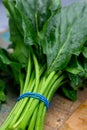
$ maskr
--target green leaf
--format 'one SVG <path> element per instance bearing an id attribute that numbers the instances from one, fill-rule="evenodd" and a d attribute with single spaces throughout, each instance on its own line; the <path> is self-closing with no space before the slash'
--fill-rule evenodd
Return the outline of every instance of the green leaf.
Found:
<path id="1" fill-rule="evenodd" d="M 17 61 L 23 66 L 26 66 L 27 65 L 27 61 L 29 52 L 29 48 L 24 42 L 24 41 L 23 37 L 18 29 L 16 23 L 15 25 L 14 19 L 10 18 L 9 22 L 10 26 L 10 36 L 11 34 L 10 38 L 12 42 L 12 46 L 13 50 L 12 57 Z"/>
<path id="2" fill-rule="evenodd" d="M 48 69 L 48 73 L 54 70 L 63 70 L 65 69 L 69 72 L 73 74 L 70 78 L 72 77 L 71 84 L 72 87 L 76 89 L 79 87 L 79 76 L 75 74 L 78 74 L 85 71 L 84 70 L 84 69 L 80 63 L 77 59 L 73 60 L 73 61 L 72 65 L 69 64 L 73 55 L 77 57 L 82 53 L 83 47 L 84 46 L 87 39 L 87 2 L 77 3 L 72 4 L 68 6 L 61 8 L 61 4 L 60 0 L 25 0 L 27 1 L 21 0 L 13 0 L 15 1 L 8 0 L 4 0 L 4 3 L 9 12 L 9 23 L 11 35 L 11 39 L 14 51 L 13 52 L 12 57 L 13 59 L 10 64 L 9 64 L 13 71 L 14 75 L 18 72 L 17 74 L 21 73 L 21 68 L 26 67 L 29 53 L 29 48 L 33 48 L 35 54 L 36 54 L 38 60 L 40 56 L 41 61 L 44 57 L 46 57 L 44 61 L 47 62 Z M 67 65 L 70 65 L 67 69 L 66 69 Z M 86 53 L 84 50 L 84 55 L 86 55 Z M 15 75 L 16 79 L 18 78 Z M 73 85 L 72 81 L 74 81 Z"/>
<path id="3" fill-rule="evenodd" d="M 4 81 L 2 80 L 0 80 L 0 91 L 4 91 L 5 85 Z"/>
<path id="4" fill-rule="evenodd" d="M 0 91 L 0 102 L 5 102 L 6 100 L 6 96 L 3 91 Z"/>
<path id="5" fill-rule="evenodd" d="M 0 60 L 2 60 L 4 64 L 10 64 L 10 60 L 8 58 L 6 51 L 2 49 L 0 49 Z"/>
<path id="6" fill-rule="evenodd" d="M 11 62 L 8 57 L 9 57 L 7 52 L 3 49 L 0 48 L 0 71 L 8 74 L 9 76 L 11 74 L 8 67 Z"/>
<path id="7" fill-rule="evenodd" d="M 70 5 L 66 7 L 61 9 L 61 12 L 56 14 L 55 16 L 51 18 L 48 27 L 47 25 L 47 30 L 43 41 L 42 44 L 45 55 L 46 53 L 47 58 L 48 68 L 49 68 L 51 72 L 53 69 L 56 70 L 64 69 L 66 67 L 70 60 L 72 55 L 79 55 L 84 44 L 87 38 L 87 4 L 87 3 L 82 2 L 84 3 L 75 3 Z"/>
<path id="8" fill-rule="evenodd" d="M 11 62 L 10 66 L 12 73 L 12 75 L 14 78 L 15 83 L 18 84 L 19 82 L 19 78 L 21 71 L 22 67 L 21 64 L 20 64 L 16 62 Z"/>
<path id="9" fill-rule="evenodd" d="M 66 68 L 66 71 L 76 75 L 77 74 L 82 73 L 80 72 L 84 72 L 84 68 L 83 67 L 79 62 L 77 58 L 77 56 L 73 56 L 71 59 L 70 63 L 69 64 Z"/>
<path id="10" fill-rule="evenodd" d="M 39 56 L 41 51 L 42 53 L 41 58 L 43 58 L 43 52 L 46 56 L 47 60 L 47 64 L 49 71 L 56 70 L 65 69 L 70 60 L 72 55 L 79 55 L 85 42 L 87 38 L 87 4 L 86 2 L 80 3 L 75 3 L 60 9 L 61 5 L 61 4 L 60 0 L 33 0 L 26 0 L 26 2 L 23 0 L 16 0 L 12 1 L 8 0 L 4 0 L 4 5 L 8 8 L 10 20 L 10 28 L 14 35 L 11 35 L 11 39 L 13 37 L 15 36 L 15 41 L 14 38 L 11 40 L 16 43 L 16 47 L 15 56 L 20 57 L 17 59 L 21 59 L 23 63 L 23 61 L 27 58 L 20 58 L 23 53 L 22 53 L 20 48 L 25 47 L 25 44 L 31 45 L 35 45 L 35 49 L 37 50 Z M 17 43 L 16 40 L 16 36 L 17 38 Z M 23 52 L 26 50 L 25 48 Z"/>
<path id="11" fill-rule="evenodd" d="M 12 19 L 13 20 L 13 24 L 16 23 L 18 24 L 14 24 L 18 27 L 17 28 L 21 35 L 23 35 L 22 22 L 21 18 L 22 20 L 21 16 L 16 8 L 15 9 L 16 4 L 16 0 L 11 0 L 13 1 L 9 0 L 3 0 L 3 2 L 5 6 L 7 9 L 8 13 L 8 17 Z M 14 28 L 15 29 L 15 25 Z M 15 30 L 13 31 L 15 32 Z M 10 25 L 9 24 L 9 26 L 10 26 Z"/>
<path id="12" fill-rule="evenodd" d="M 26 2 L 23 0 L 19 1 L 21 0 L 16 0 L 12 1 L 8 0 L 3 0 L 4 5 L 5 5 L 8 10 L 10 19 L 14 20 L 11 22 L 15 23 L 16 26 L 21 34 L 22 34 L 23 38 L 22 40 L 23 40 L 30 45 L 36 44 L 34 43 L 37 42 L 39 35 L 40 30 L 43 28 L 44 23 L 48 20 L 50 16 L 54 14 L 60 7 L 61 5 L 61 1 L 59 0 L 43 0 L 45 1 L 41 0 L 26 0 Z"/>
<path id="13" fill-rule="evenodd" d="M 5 5 L 8 10 L 9 14 L 9 24 L 10 28 L 11 38 L 10 38 L 13 43 L 14 49 L 14 57 L 16 57 L 20 62 L 25 64 L 26 66 L 26 59 L 25 55 L 27 55 L 27 51 L 26 47 L 27 48 L 26 44 L 31 45 L 35 45 L 34 48 L 35 51 L 36 49 L 36 52 L 39 58 L 41 56 L 40 60 L 41 59 L 43 58 L 43 51 L 41 43 L 42 38 L 44 38 L 43 31 L 41 30 L 45 30 L 44 27 L 51 17 L 60 9 L 61 5 L 61 0 L 30 0 L 26 0 L 26 2 L 23 0 L 16 0 L 12 1 L 8 0 L 3 0 L 4 5 Z M 24 53 L 25 51 L 26 53 Z"/>
<path id="14" fill-rule="evenodd" d="M 82 53 L 85 58 L 87 58 L 87 47 L 83 47 Z"/>
<path id="15" fill-rule="evenodd" d="M 45 1 L 41 0 L 36 0 L 38 1 L 34 0 L 26 0 L 26 2 L 23 0 L 19 1 L 21 0 L 16 0 L 16 7 L 19 11 L 22 17 L 23 18 L 25 17 L 24 16 L 29 20 L 30 28 L 28 28 L 31 32 L 31 25 L 33 25 L 34 29 L 35 27 L 36 33 L 41 30 L 44 24 L 50 16 L 58 10 L 61 4 L 60 0 L 43 0 Z M 25 19 L 21 19 L 24 21 L 22 22 L 26 22 Z M 27 25 L 25 24 L 25 26 L 29 26 Z M 26 31 L 25 29 L 24 31 Z"/>
<path id="16" fill-rule="evenodd" d="M 77 99 L 77 91 L 66 87 L 63 87 L 62 90 L 65 96 L 69 99 L 73 101 L 76 101 Z"/>
<path id="17" fill-rule="evenodd" d="M 87 59 L 85 58 L 83 62 L 84 69 L 87 73 Z"/>
<path id="18" fill-rule="evenodd" d="M 83 80 L 84 81 L 79 75 L 72 74 L 70 73 L 68 74 L 69 76 L 69 80 L 70 80 L 69 82 L 70 86 L 74 89 L 72 90 L 77 90 L 83 86 L 84 86 Z"/>
<path id="19" fill-rule="evenodd" d="M 21 43 L 23 42 L 19 43 L 15 46 L 14 51 L 12 54 L 12 56 L 14 60 L 13 61 L 19 62 L 19 65 L 20 63 L 22 67 L 26 67 L 27 65 L 29 53 L 29 47 L 28 47 L 25 45 Z"/>
<path id="20" fill-rule="evenodd" d="M 84 72 L 79 75 L 85 79 L 87 79 L 87 58 L 82 57 L 84 58 L 81 60 L 84 70 Z"/>
<path id="21" fill-rule="evenodd" d="M 0 80 L 0 102 L 2 102 L 6 101 L 6 96 L 4 92 L 5 86 L 5 84 L 3 80 Z"/>
<path id="22" fill-rule="evenodd" d="M 2 72 L 3 72 L 10 76 L 10 77 L 14 77 L 14 78 L 17 84 L 19 81 L 19 74 L 21 73 L 21 69 L 23 68 L 22 64 L 16 61 L 17 59 L 16 60 L 14 59 L 13 58 L 9 53 L 2 49 L 0 49 L 0 70 L 2 70 Z M 23 58 L 23 57 L 22 56 L 22 58 Z"/>

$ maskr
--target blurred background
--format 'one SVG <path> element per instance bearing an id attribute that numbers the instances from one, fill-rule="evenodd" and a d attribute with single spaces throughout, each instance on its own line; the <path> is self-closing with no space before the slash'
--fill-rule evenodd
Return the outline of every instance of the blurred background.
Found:
<path id="1" fill-rule="evenodd" d="M 6 13 L 6 11 L 2 3 L 2 0 L 0 0 L 0 32 L 2 32 L 8 29 L 8 19 Z"/>

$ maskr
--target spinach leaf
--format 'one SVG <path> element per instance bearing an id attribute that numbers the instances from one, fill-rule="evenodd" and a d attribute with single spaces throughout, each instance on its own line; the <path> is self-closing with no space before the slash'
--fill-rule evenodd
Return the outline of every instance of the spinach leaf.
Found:
<path id="1" fill-rule="evenodd" d="M 72 57 L 67 67 L 66 66 L 66 71 L 73 74 L 77 75 L 81 72 L 84 72 L 84 69 L 82 65 L 78 59 L 78 56 L 74 56 L 76 55 L 72 56 Z M 80 58 L 81 61 L 81 56 L 79 56 Z"/>
<path id="2" fill-rule="evenodd" d="M 87 4 L 85 3 L 75 3 L 73 4 L 61 9 L 61 11 L 58 15 L 58 13 L 51 19 L 47 28 L 47 30 L 44 39 L 44 43 L 43 48 L 45 55 L 46 53 L 48 66 L 50 69 L 50 71 L 54 69 L 55 70 L 61 70 L 65 68 L 69 62 L 71 58 L 72 55 L 79 55 L 84 44 L 87 38 Z"/>
<path id="3" fill-rule="evenodd" d="M 73 101 L 75 101 L 77 100 L 77 90 L 75 90 L 69 87 L 64 87 L 66 86 L 62 87 L 63 94 L 66 95 L 64 96 Z"/>
<path id="4" fill-rule="evenodd" d="M 23 68 L 21 64 L 14 60 L 12 56 L 7 52 L 3 49 L 0 49 L 0 70 L 4 73 L 8 75 L 12 78 L 14 78 L 15 82 L 18 83 L 19 83 L 19 76 L 21 72 L 22 67 Z"/>
<path id="5" fill-rule="evenodd" d="M 69 62 L 71 58 L 72 54 L 77 55 L 79 55 L 84 44 L 87 38 L 87 15 L 86 17 L 87 9 L 86 7 L 87 5 L 84 1 L 84 3 L 76 3 L 68 6 L 61 9 L 60 13 L 58 13 L 59 11 L 60 4 L 56 4 L 57 2 L 58 1 L 53 2 L 54 4 L 46 0 L 47 1 L 41 1 L 43 0 L 38 1 L 34 0 L 32 1 L 28 1 L 28 0 L 25 2 L 22 0 L 21 1 L 17 0 L 16 2 L 15 0 L 15 7 L 14 7 L 18 12 L 19 15 L 20 13 L 22 23 L 20 24 L 23 31 L 24 37 L 24 42 L 30 45 L 35 45 L 36 49 L 38 48 L 39 56 L 41 51 L 42 56 L 43 58 L 43 54 L 45 54 L 47 58 L 47 65 L 49 69 L 49 71 L 56 70 L 61 70 L 65 68 Z M 16 24 L 16 26 L 18 26 L 17 23 L 17 19 L 16 21 L 17 16 L 15 16 Z M 60 3 L 59 0 L 58 3 Z M 54 5 L 55 3 L 55 7 Z"/>

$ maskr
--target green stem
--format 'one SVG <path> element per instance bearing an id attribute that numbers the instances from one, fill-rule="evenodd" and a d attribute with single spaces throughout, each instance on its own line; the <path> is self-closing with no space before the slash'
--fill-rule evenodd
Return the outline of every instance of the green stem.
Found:
<path id="1" fill-rule="evenodd" d="M 51 86 L 51 88 L 49 87 L 49 89 L 48 90 L 46 90 L 45 95 L 49 101 L 51 100 L 56 90 L 64 83 L 63 81 L 64 80 L 65 76 L 62 75 L 62 76 L 59 77 L 57 80 L 56 79 L 54 80 L 54 84 L 51 83 L 52 85 L 50 85 Z M 35 130 L 43 130 L 44 120 L 45 120 L 46 108 L 43 103 L 40 103 L 40 106 L 39 107 L 38 115 L 37 115 L 38 116 L 38 119 L 36 123 Z M 56 81 L 55 80 L 56 80 Z"/>
<path id="2" fill-rule="evenodd" d="M 22 74 L 20 72 L 19 76 L 20 88 L 20 94 L 22 94 L 24 87 L 24 83 Z"/>
<path id="3" fill-rule="evenodd" d="M 30 50 L 29 52 L 28 65 L 27 69 L 26 73 L 27 72 L 25 81 L 24 88 L 23 92 L 22 93 L 26 92 L 27 87 L 29 84 L 31 73 L 31 67 L 32 69 L 31 65 L 31 61 Z"/>
<path id="4" fill-rule="evenodd" d="M 27 71 L 26 72 L 28 73 L 26 74 L 25 85 L 24 85 L 24 88 L 23 91 L 21 93 L 23 93 L 26 92 L 27 88 L 28 88 L 28 91 L 32 91 L 33 90 L 33 86 L 34 86 L 34 78 L 33 77 L 34 77 L 34 72 L 32 73 L 32 75 L 31 75 L 31 57 L 30 57 L 30 52 L 29 53 L 28 67 L 27 67 Z M 28 100 L 28 99 L 25 99 L 25 101 L 19 101 L 24 103 L 22 103 L 21 107 L 20 107 L 20 109 L 17 109 L 17 111 L 16 110 L 14 115 L 16 114 L 16 116 L 14 117 L 14 120 L 10 124 L 11 127 L 16 121 L 20 117 L 21 112 L 23 112 L 23 109 L 25 108 L 25 106 Z M 31 80 L 30 80 L 30 76 L 31 76 Z M 31 82 L 29 83 L 29 81 Z M 33 81 L 33 83 L 32 82 Z M 33 80 L 32 79 L 33 79 Z M 29 86 L 29 87 L 28 87 Z"/>
<path id="5" fill-rule="evenodd" d="M 35 68 L 35 78 L 36 84 L 35 82 L 35 87 L 34 91 L 36 92 L 37 91 L 40 79 L 40 73 L 39 68 L 40 70 L 38 62 L 34 54 L 31 55 L 33 55 L 33 59 Z"/>
<path id="6" fill-rule="evenodd" d="M 23 108 L 24 108 L 26 103 L 27 103 L 27 100 L 23 101 L 22 100 L 20 102 L 16 103 L 15 107 L 13 109 L 12 112 L 9 115 L 4 123 L 1 128 L 3 130 L 6 129 L 6 127 L 10 124 L 10 125 L 13 124 L 14 122 L 16 122 L 17 119 L 18 119 L 21 113 Z M 29 63 L 28 63 L 27 76 L 26 75 L 25 88 L 27 85 L 28 84 L 29 80 L 28 80 L 28 77 L 30 77 L 31 65 L 30 62 L 32 62 L 30 61 L 30 56 L 29 56 Z M 24 93 L 22 91 L 23 90 L 23 87 L 20 89 L 21 91 L 20 93 Z M 20 79 L 20 76 L 19 79 L 20 81 L 23 80 L 23 78 L 22 79 Z M 23 85 L 21 81 L 21 87 Z M 15 119 L 13 120 L 13 118 Z M 30 85 L 31 86 L 32 84 Z M 33 87 L 30 87 L 33 88 Z M 34 82 L 34 80 L 33 81 Z M 21 105 L 21 104 L 23 104 Z M 19 109 L 19 108 L 21 108 Z M 32 77 L 32 76 L 31 76 Z M 29 90 L 29 89 L 28 90 Z M 31 91 L 31 90 L 30 91 Z M 20 107 L 21 106 L 21 107 Z M 10 122 L 11 122 L 11 123 Z"/>
<path id="7" fill-rule="evenodd" d="M 14 108 L 12 110 L 4 122 L 0 128 L 0 130 L 6 130 L 6 129 L 9 124 L 13 119 L 14 118 L 13 113 L 17 107 L 18 104 L 15 104 Z"/>
<path id="8" fill-rule="evenodd" d="M 60 75 L 61 73 L 60 72 L 56 74 L 55 71 L 51 72 L 48 76 L 47 78 L 44 74 L 43 77 L 46 77 L 46 81 L 45 81 L 44 85 L 39 92 L 39 93 L 44 95 L 44 93 L 48 90 L 46 89 L 50 89 L 50 87 Z"/>
<path id="9" fill-rule="evenodd" d="M 39 82 L 39 76 L 40 74 L 38 62 L 34 54 L 35 53 L 32 53 L 33 57 L 33 59 L 35 67 L 35 76 L 36 74 L 35 79 L 35 86 L 33 92 L 36 92 L 38 88 Z M 28 117 L 25 117 L 25 114 L 22 114 L 21 119 L 20 117 L 19 121 L 13 126 L 16 127 L 20 124 L 20 127 L 22 124 L 23 129 L 24 128 L 26 123 L 24 123 L 24 122 L 28 122 Z M 23 113 L 24 113 L 28 110 L 26 109 L 29 109 L 30 104 L 31 105 L 33 99 L 32 98 L 28 101 L 30 102 L 27 104 L 25 109 Z M 21 124 L 22 120 L 23 120 L 25 121 Z M 28 89 L 28 91 L 29 91 L 29 90 Z M 28 107 L 27 108 L 27 106 L 28 106 Z M 24 117 L 24 118 L 23 119 L 23 117 Z"/>
<path id="10" fill-rule="evenodd" d="M 45 83 L 45 77 L 44 77 L 40 80 L 40 83 L 38 89 L 42 89 L 40 87 L 43 87 L 44 84 Z M 30 126 L 31 123 L 32 125 L 36 124 L 37 121 L 34 120 L 34 121 L 30 120 L 30 124 L 28 125 L 28 129 L 31 130 L 32 127 Z M 39 107 L 40 103 L 38 105 L 36 108 Z M 37 114 L 36 117 L 33 118 L 37 118 L 38 116 Z M 39 90 L 38 90 L 39 91 Z M 38 113 L 38 112 L 37 112 Z M 34 121 L 35 121 L 35 122 Z"/>
<path id="11" fill-rule="evenodd" d="M 29 124 L 28 130 L 34 130 L 35 124 L 38 117 L 37 116 L 38 110 L 38 106 L 37 106 L 30 120 L 28 121 L 30 121 Z"/>
<path id="12" fill-rule="evenodd" d="M 13 126 L 15 122 L 15 124 L 18 119 L 20 118 L 21 114 L 24 111 L 25 107 L 27 105 L 27 102 L 28 102 L 28 98 L 26 98 L 25 100 L 20 100 L 19 102 L 20 102 L 20 106 L 17 107 L 17 110 L 12 114 L 17 116 L 14 116 L 14 120 L 12 120 L 9 127 Z M 33 72 L 31 78 L 29 85 L 30 87 L 28 88 L 28 90 L 30 92 L 33 91 L 34 84 L 35 83 L 33 77 L 34 74 Z M 21 107 L 20 107 L 21 106 Z M 19 109 L 20 108 L 20 109 Z"/>
<path id="13" fill-rule="evenodd" d="M 66 78 L 65 75 L 61 75 L 63 76 L 60 76 L 56 82 L 54 84 L 50 90 L 48 95 L 47 98 L 50 102 L 51 101 L 54 94 L 60 86 L 64 84 L 65 82 L 66 81 L 62 81 Z"/>
<path id="14" fill-rule="evenodd" d="M 37 105 L 38 105 L 39 101 L 31 98 L 27 104 L 25 110 L 24 108 L 24 113 L 23 111 L 21 117 L 14 126 L 14 128 L 18 127 L 18 125 L 21 129 L 25 129 L 27 123 L 31 117 L 34 110 Z M 45 84 L 46 87 L 47 86 L 51 83 L 50 82 L 51 80 L 52 82 L 55 75 L 55 72 L 52 72 L 48 77 Z M 41 92 L 43 95 L 43 89 L 44 91 L 45 89 L 45 87 L 44 88 L 44 89 L 43 88 L 42 86 Z M 28 112 L 29 114 L 29 116 L 25 116 Z M 37 87 L 36 85 L 35 87 Z M 32 109 L 31 107 L 32 105 Z M 38 87 L 39 89 L 39 86 Z M 34 92 L 34 91 L 33 90 L 33 92 Z"/>
<path id="15" fill-rule="evenodd" d="M 46 112 L 46 108 L 43 102 L 42 101 L 39 105 L 39 109 L 37 114 L 38 120 L 36 122 L 35 126 L 35 130 L 43 130 L 44 124 L 45 123 L 43 123 L 45 118 Z"/>
<path id="16" fill-rule="evenodd" d="M 11 113 L 8 119 L 10 120 L 8 122 L 7 120 L 5 127 L 3 126 L 1 130 L 10 129 L 14 130 L 15 129 L 19 129 L 23 130 L 27 128 L 27 125 L 29 130 L 34 130 L 29 128 L 34 128 L 36 130 L 42 130 L 43 128 L 43 124 L 45 117 L 46 110 L 46 106 L 43 105 L 45 104 L 36 99 L 31 98 L 29 99 L 25 99 L 20 101 L 12 113 L 12 116 Z M 55 92 L 59 86 L 63 83 L 62 81 L 64 78 L 64 76 L 61 76 L 61 72 L 56 73 L 55 71 L 52 72 L 48 75 L 47 73 L 43 73 L 46 67 L 47 66 L 40 68 L 40 67 L 36 58 L 34 54 L 35 53 L 32 53 L 33 59 L 33 61 L 35 69 L 31 77 L 31 58 L 29 58 L 28 64 L 27 73 L 25 81 L 24 90 L 22 87 L 23 92 L 29 92 L 27 91 L 37 92 L 45 96 L 46 96 L 49 101 L 51 100 Z M 11 120 L 12 118 L 13 116 L 14 120 L 12 122 Z M 38 115 L 38 119 L 37 122 L 36 120 L 36 119 Z M 30 121 L 29 125 L 28 127 L 28 123 Z M 20 108 L 20 104 L 22 104 L 21 106 Z M 28 115 L 28 116 L 25 115 L 29 114 Z M 20 85 L 22 86 L 22 84 Z M 9 122 L 11 121 L 11 123 Z M 35 120 L 36 122 L 35 124 Z M 36 124 L 36 126 L 34 125 Z"/>

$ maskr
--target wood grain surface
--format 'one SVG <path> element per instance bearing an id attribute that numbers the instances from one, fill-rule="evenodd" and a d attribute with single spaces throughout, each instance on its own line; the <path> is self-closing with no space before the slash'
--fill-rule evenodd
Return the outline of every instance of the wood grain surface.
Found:
<path id="1" fill-rule="evenodd" d="M 59 130 L 87 130 L 87 99 L 85 102 L 81 104 L 78 108 L 70 117 Z"/>
<path id="2" fill-rule="evenodd" d="M 46 115 L 45 126 L 44 130 L 87 130 L 87 99 L 86 101 L 87 97 L 87 88 L 86 88 L 82 91 L 78 91 L 78 100 L 74 102 L 73 102 L 59 95 L 55 94 L 51 103 L 51 106 Z M 67 128 L 66 126 L 67 122 L 70 126 L 70 128 Z M 80 120 L 79 118 L 80 115 Z M 76 126 L 77 124 L 77 128 Z M 79 114 L 80 113 L 82 114 Z"/>

